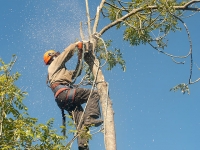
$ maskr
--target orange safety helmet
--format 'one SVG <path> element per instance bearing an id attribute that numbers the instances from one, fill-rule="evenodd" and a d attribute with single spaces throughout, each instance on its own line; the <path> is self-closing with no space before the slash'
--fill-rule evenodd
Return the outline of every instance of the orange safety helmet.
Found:
<path id="1" fill-rule="evenodd" d="M 48 65 L 49 62 L 54 55 L 55 57 L 56 51 L 54 50 L 47 50 L 49 51 L 45 52 L 43 58 L 46 65 Z"/>

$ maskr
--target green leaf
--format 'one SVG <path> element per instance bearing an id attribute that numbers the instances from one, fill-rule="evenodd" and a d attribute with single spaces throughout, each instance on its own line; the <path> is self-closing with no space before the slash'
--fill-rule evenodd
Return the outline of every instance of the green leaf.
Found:
<path id="1" fill-rule="evenodd" d="M 190 91 L 188 85 L 184 83 L 180 83 L 182 84 L 179 84 L 170 89 L 170 91 L 174 91 L 175 92 L 179 90 L 184 94 L 186 93 L 190 94 Z"/>

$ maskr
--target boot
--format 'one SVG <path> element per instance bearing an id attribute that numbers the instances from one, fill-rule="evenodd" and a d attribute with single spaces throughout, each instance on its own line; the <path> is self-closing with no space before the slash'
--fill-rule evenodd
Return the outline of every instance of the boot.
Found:
<path id="1" fill-rule="evenodd" d="M 89 128 L 85 126 L 83 126 L 79 133 L 78 140 L 77 138 L 78 142 L 78 149 L 81 150 L 89 150 L 89 139 L 86 134 L 89 134 L 87 133 L 89 130 Z"/>
<path id="2" fill-rule="evenodd" d="M 103 120 L 101 119 L 96 119 L 91 116 L 90 116 L 86 117 L 86 118 L 84 122 L 84 125 L 87 126 L 93 126 L 94 125 L 96 127 L 100 126 L 103 122 Z"/>
<path id="3" fill-rule="evenodd" d="M 82 146 L 84 147 L 80 146 L 79 145 L 78 150 L 89 150 L 89 147 L 87 146 Z"/>
<path id="4" fill-rule="evenodd" d="M 99 115 L 92 113 L 90 113 L 89 116 L 95 119 L 99 118 Z"/>

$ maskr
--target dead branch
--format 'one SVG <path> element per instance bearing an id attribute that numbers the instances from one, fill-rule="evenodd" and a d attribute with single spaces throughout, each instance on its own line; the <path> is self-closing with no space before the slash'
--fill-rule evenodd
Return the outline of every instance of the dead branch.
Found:
<path id="1" fill-rule="evenodd" d="M 86 11 L 87 21 L 88 28 L 89 40 L 91 37 L 91 30 L 90 19 L 89 8 L 88 4 L 88 0 L 85 0 L 86 7 Z"/>
<path id="2" fill-rule="evenodd" d="M 95 20 L 93 27 L 93 34 L 96 33 L 97 28 L 99 20 L 100 13 L 106 0 L 102 0 L 100 4 L 101 5 L 97 7 L 96 17 Z"/>
<path id="3" fill-rule="evenodd" d="M 80 22 L 80 35 L 82 40 L 85 40 L 82 27 L 82 22 Z"/>

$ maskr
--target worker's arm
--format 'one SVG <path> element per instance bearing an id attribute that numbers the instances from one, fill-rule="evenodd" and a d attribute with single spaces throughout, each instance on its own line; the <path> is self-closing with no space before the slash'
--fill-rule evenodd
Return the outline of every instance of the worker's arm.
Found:
<path id="1" fill-rule="evenodd" d="M 62 55 L 61 58 L 63 58 L 63 62 L 66 63 L 70 58 L 71 60 L 71 58 L 74 54 L 76 46 L 77 48 L 77 43 L 72 43 L 74 44 L 71 44 L 66 48 L 64 50 L 61 54 Z"/>
<path id="2" fill-rule="evenodd" d="M 64 66 L 66 62 L 70 59 L 71 59 L 71 58 L 74 54 L 75 50 L 77 46 L 77 43 L 72 43 L 74 44 L 70 44 L 66 49 L 65 47 L 64 51 L 51 63 L 55 64 L 53 65 L 57 67 Z"/>
<path id="3" fill-rule="evenodd" d="M 77 45 L 77 43 L 72 43 L 74 44 L 71 44 L 66 48 L 64 50 L 59 56 L 57 56 L 48 68 L 48 71 L 50 75 L 53 74 L 58 70 L 60 69 L 58 68 L 62 68 L 65 67 L 65 63 L 74 55 L 75 49 Z"/>

